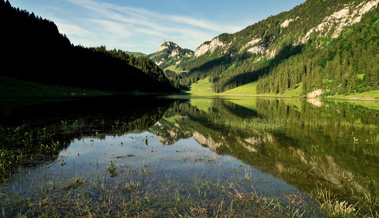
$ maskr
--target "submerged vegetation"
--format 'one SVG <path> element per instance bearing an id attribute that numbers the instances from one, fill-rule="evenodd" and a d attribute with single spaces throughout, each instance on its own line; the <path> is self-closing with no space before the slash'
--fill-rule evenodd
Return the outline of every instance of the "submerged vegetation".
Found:
<path id="1" fill-rule="evenodd" d="M 262 181 L 251 179 L 241 176 L 239 169 L 230 169 L 230 179 L 226 181 L 214 180 L 203 175 L 195 175 L 190 181 L 184 182 L 179 178 L 169 174 L 158 173 L 160 169 L 143 168 L 142 170 L 130 167 L 115 177 L 110 177 L 105 174 L 97 178 L 82 178 L 78 176 L 67 181 L 56 178 L 47 181 L 36 191 L 31 188 L 23 193 L 9 194 L 0 196 L 2 203 L 2 212 L 4 216 L 97 216 L 170 216 L 188 216 L 192 217 L 209 216 L 279 216 L 283 217 L 294 216 L 301 216 L 312 212 L 303 209 L 315 210 L 307 202 L 307 197 L 300 194 L 284 195 L 280 197 L 265 197 L 254 189 L 254 186 L 260 185 Z M 216 165 L 217 161 L 209 164 Z M 245 168 L 247 173 L 250 168 Z M 27 192 L 33 192 L 32 196 Z"/>
<path id="2" fill-rule="evenodd" d="M 60 151 L 68 146 L 73 138 L 78 137 L 84 137 L 88 135 L 93 135 L 99 138 L 104 138 L 106 134 L 121 134 L 136 129 L 142 130 L 147 128 L 160 118 L 168 105 L 170 101 L 164 101 L 159 103 L 155 100 L 150 101 L 148 105 L 155 105 L 158 107 L 140 109 L 136 110 L 130 109 L 126 110 L 121 108 L 117 109 L 111 106 L 112 112 L 107 118 L 103 116 L 103 113 L 109 113 L 110 105 L 119 106 L 115 99 L 103 98 L 99 98 L 108 103 L 102 106 L 98 105 L 95 99 L 85 99 L 60 103 L 61 116 L 56 117 L 55 110 L 51 111 L 56 103 L 50 103 L 27 107 L 30 112 L 19 112 L 17 108 L 9 117 L 6 113 L 1 114 L 0 137 L 2 140 L 0 146 L 0 165 L 2 173 L 0 179 L 6 181 L 12 173 L 12 170 L 18 165 L 28 165 L 36 163 L 55 160 Z M 148 104 L 136 98 L 128 98 L 135 103 L 143 104 Z M 75 118 L 69 113 L 74 111 Z M 125 114 L 126 111 L 131 114 Z"/>

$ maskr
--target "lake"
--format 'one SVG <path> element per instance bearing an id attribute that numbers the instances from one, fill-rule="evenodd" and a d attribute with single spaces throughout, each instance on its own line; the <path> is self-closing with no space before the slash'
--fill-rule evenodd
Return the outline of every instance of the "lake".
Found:
<path id="1" fill-rule="evenodd" d="M 379 216 L 379 102 L 366 101 L 362 102 L 311 100 L 292 98 L 250 98 L 246 97 L 202 98 L 172 96 L 168 97 L 110 97 L 56 100 L 45 104 L 11 107 L 2 104 L 0 112 L 0 173 L 0 214 L 4 217 L 27 216 L 84 216 L 117 217 L 121 216 L 164 217 L 170 216 L 205 217 L 225 216 L 282 217 L 318 217 L 322 216 L 343 217 Z"/>

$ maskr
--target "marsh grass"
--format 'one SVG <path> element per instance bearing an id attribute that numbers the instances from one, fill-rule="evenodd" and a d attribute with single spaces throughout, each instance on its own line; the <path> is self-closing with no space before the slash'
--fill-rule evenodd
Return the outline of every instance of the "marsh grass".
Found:
<path id="1" fill-rule="evenodd" d="M 354 205 L 349 203 L 346 201 L 340 201 L 335 197 L 333 195 L 331 191 L 325 188 L 321 188 L 317 187 L 312 193 L 313 196 L 319 201 L 321 209 L 324 210 L 329 217 L 357 217 L 358 215 L 358 211 L 356 207 L 358 203 L 354 204 Z"/>
<path id="2" fill-rule="evenodd" d="M 68 187 L 62 188 L 66 190 L 78 188 L 79 186 L 83 186 L 87 183 L 86 182 L 84 179 L 80 178 L 75 178 L 71 180 L 67 186 Z"/>
<path id="3" fill-rule="evenodd" d="M 111 132 L 112 135 L 122 134 L 136 128 L 133 122 L 128 123 L 124 121 L 117 120 L 107 121 L 102 120 L 95 124 L 88 125 L 84 119 L 64 120 L 60 120 L 48 125 L 43 121 L 24 121 L 19 125 L 7 127 L 0 126 L 0 137 L 1 141 L 0 146 L 0 181 L 4 182 L 9 179 L 12 173 L 18 166 L 25 165 L 34 165 L 40 163 L 48 162 L 55 159 L 61 150 L 67 147 L 71 142 L 73 138 L 80 138 L 87 134 L 92 135 L 91 137 L 99 139 L 105 139 L 105 132 Z M 111 162 L 110 173 L 117 174 L 115 168 Z M 98 131 L 100 125 L 102 130 Z M 138 119 L 135 123 L 140 123 Z"/>
<path id="4" fill-rule="evenodd" d="M 111 178 L 108 169 L 103 169 L 102 175 L 92 177 L 83 175 L 78 175 L 66 181 L 58 178 L 52 178 L 47 180 L 42 184 L 31 186 L 25 191 L 12 194 L 6 194 L 4 189 L 0 190 L 1 210 L 5 217 L 28 217 L 32 216 L 47 217 L 57 216 L 64 217 L 80 216 L 93 217 L 138 217 L 142 216 L 179 217 L 238 217 L 242 216 L 295 217 L 302 217 L 307 214 L 312 213 L 317 209 L 310 207 L 305 199 L 301 194 L 285 195 L 274 197 L 265 197 L 254 188 L 259 185 L 259 181 L 250 178 L 249 169 L 228 169 L 232 172 L 227 180 L 215 179 L 205 173 L 193 175 L 189 174 L 186 178 L 179 177 L 169 173 L 162 174 L 158 167 L 153 168 L 144 166 L 138 167 L 128 167 L 117 163 L 118 174 Z M 203 163 L 208 163 L 208 157 L 204 157 Z"/>
<path id="5" fill-rule="evenodd" d="M 125 187 L 126 191 L 129 192 L 133 192 L 131 191 L 137 190 L 139 189 L 141 185 L 140 186 L 140 182 L 128 181 L 130 182 L 126 182 Z"/>
<path id="6" fill-rule="evenodd" d="M 226 173 L 230 176 L 226 179 L 215 178 L 206 172 L 194 175 L 189 174 L 184 178 L 168 173 L 163 173 L 159 167 L 149 167 L 144 163 L 140 166 L 132 167 L 113 162 L 118 173 L 112 177 L 109 173 L 109 169 L 103 167 L 103 173 L 95 177 L 78 175 L 70 179 L 53 178 L 46 180 L 42 185 L 32 186 L 22 192 L 16 192 L 11 195 L 0 189 L 1 210 L 4 217 L 28 217 L 32 216 L 47 217 L 59 216 L 68 217 L 76 216 L 97 217 L 121 217 L 126 216 L 137 217 L 142 216 L 181 217 L 246 217 L 253 216 L 276 217 L 301 217 L 318 216 L 341 217 L 359 217 L 358 204 L 350 204 L 345 201 L 338 201 L 331 191 L 324 188 L 318 188 L 312 194 L 319 204 L 311 203 L 309 196 L 299 193 L 286 193 L 279 196 L 266 196 L 255 188 L 268 181 L 256 180 L 250 168 L 240 165 L 222 170 L 221 174 Z M 188 161 L 196 165 L 210 165 L 214 171 L 220 171 L 218 160 L 214 155 L 205 155 L 201 158 L 197 158 L 186 153 L 179 153 L 185 158 L 191 157 Z M 376 209 L 378 204 L 377 198 L 368 195 L 359 200 L 360 204 L 371 205 L 372 211 L 367 216 L 377 217 Z M 289 167 L 288 171 L 293 175 L 299 176 L 299 170 Z M 20 187 L 22 181 L 26 176 L 20 174 Z M 15 174 L 13 179 L 18 179 Z"/>
<path id="7" fill-rule="evenodd" d="M 17 162 L 17 159 L 22 159 L 30 154 L 35 153 L 46 155 L 53 155 L 58 153 L 63 148 L 67 146 L 67 140 L 65 140 L 65 136 L 74 134 L 86 126 L 81 121 L 75 120 L 73 121 L 61 121 L 61 125 L 54 125 L 47 127 L 31 127 L 29 123 L 25 122 L 21 125 L 13 127 L 2 128 L 0 127 L 0 137 L 2 141 L 0 152 L 1 160 L 0 164 L 6 164 L 11 165 Z M 12 158 L 12 161 L 8 160 Z M 11 163 L 6 163 L 10 161 Z"/>

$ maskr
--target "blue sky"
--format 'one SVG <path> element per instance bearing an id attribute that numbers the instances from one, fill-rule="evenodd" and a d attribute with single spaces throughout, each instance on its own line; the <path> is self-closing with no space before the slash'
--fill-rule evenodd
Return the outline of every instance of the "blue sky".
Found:
<path id="1" fill-rule="evenodd" d="M 194 50 L 204 42 L 212 39 L 222 33 L 234 33 L 271 15 L 275 15 L 288 10 L 306 1 L 304 0 L 242 0 L 232 1 L 198 0 L 185 1 L 180 0 L 66 0 L 9 0 L 12 6 L 32 12 L 57 24 L 59 31 L 67 36 L 73 44 L 88 47 L 104 45 L 109 49 L 115 48 L 130 51 L 137 51 L 149 54 L 157 51 L 160 45 L 164 40 L 176 42 L 181 47 Z"/>

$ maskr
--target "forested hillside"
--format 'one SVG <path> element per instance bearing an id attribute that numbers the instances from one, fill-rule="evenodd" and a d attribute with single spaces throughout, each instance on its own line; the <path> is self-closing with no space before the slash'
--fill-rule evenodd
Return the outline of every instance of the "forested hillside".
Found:
<path id="1" fill-rule="evenodd" d="M 56 25 L 52 22 L 41 18 L 27 11 L 13 8 L 8 1 L 0 0 L 0 25 L 2 29 L 2 34 L 0 34 L 0 39 L 2 43 L 2 63 L 0 76 L 11 77 L 24 80 L 55 85 L 62 85 L 113 91 L 122 91 L 167 92 L 178 91 L 178 89 L 174 88 L 161 69 L 146 57 L 140 57 L 136 58 L 120 50 L 115 50 L 107 51 L 104 46 L 96 48 L 85 48 L 81 46 L 73 46 L 65 35 L 60 34 Z"/>
<path id="2" fill-rule="evenodd" d="M 362 21 L 343 31 L 339 38 L 332 40 L 328 38 L 312 38 L 304 47 L 304 52 L 283 62 L 271 68 L 267 71 L 267 75 L 264 75 L 258 80 L 257 93 L 282 93 L 287 89 L 295 89 L 298 83 L 302 83 L 304 94 L 316 89 L 323 89 L 326 95 L 333 95 L 337 93 L 344 94 L 369 91 L 378 89 L 379 75 L 379 18 L 378 7 L 362 17 Z"/>
<path id="3" fill-rule="evenodd" d="M 287 90 L 302 86 L 303 95 L 317 89 L 321 89 L 327 94 L 361 92 L 378 89 L 378 56 L 379 52 L 378 47 L 379 40 L 378 29 L 378 6 L 379 0 L 307 0 L 306 2 L 290 10 L 268 18 L 252 25 L 234 34 L 222 34 L 209 41 L 202 44 L 194 53 L 193 57 L 181 60 L 170 67 L 185 72 L 178 75 L 171 74 L 170 79 L 179 84 L 178 87 L 190 87 L 192 83 L 208 77 L 214 91 L 218 93 L 226 91 L 254 81 L 259 81 L 257 88 L 258 93 L 282 93 Z"/>

